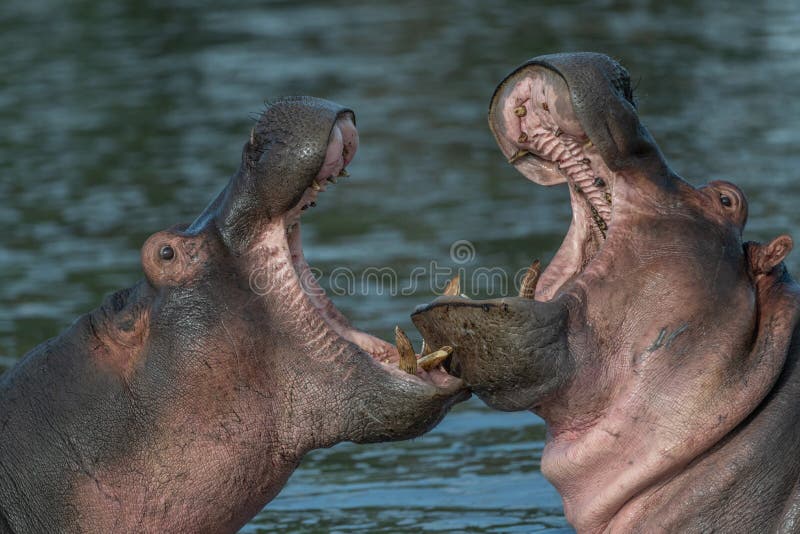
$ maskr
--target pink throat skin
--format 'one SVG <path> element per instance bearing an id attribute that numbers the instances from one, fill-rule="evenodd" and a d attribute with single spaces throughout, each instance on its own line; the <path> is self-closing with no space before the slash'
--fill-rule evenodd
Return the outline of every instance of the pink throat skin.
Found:
<path id="1" fill-rule="evenodd" d="M 552 300 L 563 286 L 580 274 L 605 241 L 611 220 L 614 191 L 614 175 L 606 166 L 600 154 L 583 132 L 577 119 L 559 105 L 555 88 L 541 77 L 522 79 L 510 92 L 503 104 L 502 114 L 505 124 L 505 136 L 504 151 L 530 180 L 546 185 L 567 183 L 569 187 L 573 219 L 562 245 L 539 279 L 535 299 L 543 301 Z M 541 175 L 528 169 L 528 160 L 532 158 L 558 171 L 559 179 L 542 181 Z"/>

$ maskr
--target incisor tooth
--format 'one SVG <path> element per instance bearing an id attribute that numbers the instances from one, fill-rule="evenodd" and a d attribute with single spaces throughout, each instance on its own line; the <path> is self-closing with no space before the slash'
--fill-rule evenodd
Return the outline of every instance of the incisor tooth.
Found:
<path id="1" fill-rule="evenodd" d="M 344 168 L 338 173 L 338 177 L 349 177 L 350 175 L 348 171 Z"/>
<path id="2" fill-rule="evenodd" d="M 521 158 L 530 153 L 528 150 L 520 149 L 519 149 L 508 159 L 508 163 L 514 164 L 512 163 L 514 163 Z"/>
<path id="3" fill-rule="evenodd" d="M 396 341 L 396 345 L 400 357 L 399 362 L 399 368 L 404 371 L 410 374 L 416 374 L 417 370 L 417 361 L 414 349 L 408 337 L 398 325 L 395 329 Z"/>
<path id="4" fill-rule="evenodd" d="M 417 365 L 427 371 L 433 369 L 439 365 L 453 352 L 453 348 L 449 346 L 444 346 L 428 355 L 424 356 L 417 361 Z"/>
<path id="5" fill-rule="evenodd" d="M 527 110 L 525 106 L 523 105 L 518 107 L 514 108 L 514 112 L 517 117 L 523 117 L 527 114 Z"/>
<path id="6" fill-rule="evenodd" d="M 337 182 L 337 177 L 333 176 L 328 177 L 327 180 L 332 183 L 336 184 Z"/>
<path id="7" fill-rule="evenodd" d="M 460 286 L 460 275 L 457 274 L 454 278 L 450 280 L 444 290 L 443 295 L 448 296 L 457 296 L 461 293 Z"/>
<path id="8" fill-rule="evenodd" d="M 535 296 L 536 288 L 541 271 L 541 265 L 538 259 L 531 264 L 523 278 L 518 296 L 522 298 L 533 299 Z"/>

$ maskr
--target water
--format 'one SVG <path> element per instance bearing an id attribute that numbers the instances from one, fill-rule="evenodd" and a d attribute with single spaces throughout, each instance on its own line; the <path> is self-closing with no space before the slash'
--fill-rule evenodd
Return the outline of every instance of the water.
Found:
<path id="1" fill-rule="evenodd" d="M 222 7 L 211 1 L 60 2 L 53 0 L 6 0 L 0 4 L 0 226 L 0 363 L 6 365 L 95 305 L 107 294 L 141 277 L 137 251 L 149 234 L 180 221 L 190 221 L 236 168 L 241 147 L 263 99 L 286 94 L 313 94 L 354 107 L 363 144 L 346 183 L 328 192 L 304 222 L 305 251 L 312 264 L 326 272 L 343 265 L 361 273 L 373 266 L 394 268 L 408 284 L 413 268 L 435 260 L 446 267 L 496 266 L 513 273 L 537 256 L 548 261 L 563 236 L 570 216 L 565 190 L 533 187 L 504 162 L 485 125 L 486 105 L 496 83 L 521 60 L 542 53 L 585 49 L 603 51 L 621 60 L 633 72 L 642 116 L 676 169 L 694 183 L 726 178 L 742 186 L 750 200 L 749 239 L 766 240 L 786 231 L 800 238 L 798 133 L 800 129 L 800 8 L 792 0 L 740 3 L 732 10 L 710 0 L 691 2 L 624 1 L 584 2 L 570 7 L 561 2 L 379 1 L 260 2 L 244 0 Z M 529 414 L 501 414 L 472 401 L 457 408 L 434 432 L 412 442 L 363 446 L 345 444 L 310 454 L 280 496 L 246 528 L 247 532 L 407 531 L 533 532 L 566 529 L 557 495 L 537 471 L 545 432 L 540 420 Z M 358 325 L 388 338 L 395 323 L 409 328 L 408 312 L 434 294 L 424 278 L 412 295 L 392 296 L 371 291 L 334 300 Z M 450 245 L 463 238 L 473 243 L 475 258 L 463 265 L 450 258 Z M 800 253 L 789 256 L 789 269 L 798 273 Z"/>

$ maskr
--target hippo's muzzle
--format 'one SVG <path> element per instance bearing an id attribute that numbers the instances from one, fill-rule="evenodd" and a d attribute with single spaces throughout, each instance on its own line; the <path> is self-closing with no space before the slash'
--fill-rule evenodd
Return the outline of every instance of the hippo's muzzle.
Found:
<path id="1" fill-rule="evenodd" d="M 440 297 L 432 303 L 418 308 L 411 318 L 428 344 L 435 346 L 450 345 L 455 350 L 446 365 L 449 372 L 463 379 L 478 396 L 493 408 L 509 411 L 531 409 L 559 389 L 571 375 L 571 364 L 567 344 L 567 309 L 563 302 L 541 302 L 524 298 L 510 298 L 482 301 L 473 301 L 459 297 Z"/>

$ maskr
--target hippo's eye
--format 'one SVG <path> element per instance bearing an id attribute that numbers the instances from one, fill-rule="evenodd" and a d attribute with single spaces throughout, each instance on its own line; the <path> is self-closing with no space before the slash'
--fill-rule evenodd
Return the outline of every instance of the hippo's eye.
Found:
<path id="1" fill-rule="evenodd" d="M 174 249 L 169 245 L 165 245 L 159 250 L 159 255 L 162 260 L 168 261 L 174 258 Z"/>
<path id="2" fill-rule="evenodd" d="M 726 195 L 722 193 L 719 196 L 721 204 L 726 207 L 730 207 L 732 206 L 732 202 L 729 196 Z"/>

